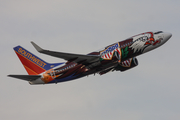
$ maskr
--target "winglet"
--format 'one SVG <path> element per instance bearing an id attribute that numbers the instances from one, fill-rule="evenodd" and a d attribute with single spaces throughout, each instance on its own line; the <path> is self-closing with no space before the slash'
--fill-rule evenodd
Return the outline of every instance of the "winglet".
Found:
<path id="1" fill-rule="evenodd" d="M 44 50 L 32 41 L 31 42 L 32 44 L 38 52 L 42 52 Z"/>

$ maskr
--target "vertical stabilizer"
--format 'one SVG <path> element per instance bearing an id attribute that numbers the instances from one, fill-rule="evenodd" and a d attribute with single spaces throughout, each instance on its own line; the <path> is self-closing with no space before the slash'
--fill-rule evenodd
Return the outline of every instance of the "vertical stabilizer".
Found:
<path id="1" fill-rule="evenodd" d="M 45 71 L 53 68 L 59 65 L 64 64 L 62 63 L 57 63 L 51 64 L 46 62 L 33 54 L 28 51 L 22 47 L 20 46 L 16 46 L 18 47 L 14 47 L 14 49 L 17 55 L 22 63 L 24 67 L 30 76 L 31 75 L 37 75 Z"/>

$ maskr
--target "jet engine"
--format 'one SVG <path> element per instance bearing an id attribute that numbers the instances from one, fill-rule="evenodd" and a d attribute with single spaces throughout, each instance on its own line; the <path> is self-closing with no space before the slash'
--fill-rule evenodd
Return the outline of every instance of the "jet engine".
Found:
<path id="1" fill-rule="evenodd" d="M 131 58 L 127 60 L 123 61 L 114 68 L 114 70 L 123 72 L 124 71 L 125 71 L 134 67 L 138 65 L 138 61 L 137 58 L 133 57 L 135 58 Z"/>

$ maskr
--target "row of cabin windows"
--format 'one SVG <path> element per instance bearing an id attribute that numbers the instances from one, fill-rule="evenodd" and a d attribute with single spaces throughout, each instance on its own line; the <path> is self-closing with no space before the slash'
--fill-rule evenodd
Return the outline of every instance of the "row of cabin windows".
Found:
<path id="1" fill-rule="evenodd" d="M 121 48 L 124 47 L 125 47 L 133 43 L 133 41 L 128 43 L 127 43 L 120 46 Z"/>
<path id="2" fill-rule="evenodd" d="M 56 70 L 56 72 L 60 72 L 66 70 L 75 66 L 75 64 L 71 65 L 65 68 L 58 70 Z"/>

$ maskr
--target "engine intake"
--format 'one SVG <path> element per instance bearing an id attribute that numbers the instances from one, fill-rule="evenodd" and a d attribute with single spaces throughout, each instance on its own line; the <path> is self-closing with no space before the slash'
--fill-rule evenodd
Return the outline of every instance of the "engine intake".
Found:
<path id="1" fill-rule="evenodd" d="M 133 57 L 135 58 L 131 58 L 127 60 L 123 61 L 115 67 L 116 72 L 117 71 L 121 71 L 122 72 L 132 68 L 138 65 L 138 61 L 137 58 Z"/>

